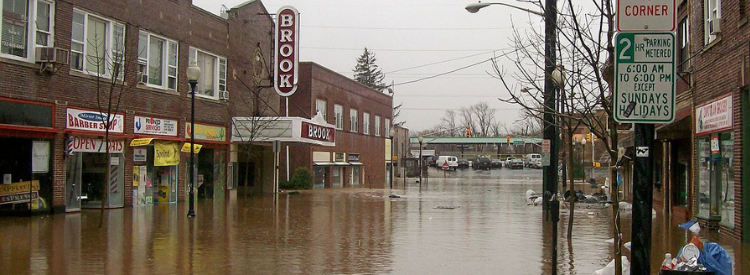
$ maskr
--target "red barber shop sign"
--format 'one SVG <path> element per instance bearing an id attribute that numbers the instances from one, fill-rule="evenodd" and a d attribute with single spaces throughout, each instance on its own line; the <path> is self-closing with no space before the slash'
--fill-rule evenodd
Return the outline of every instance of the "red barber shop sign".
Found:
<path id="1" fill-rule="evenodd" d="M 297 90 L 298 76 L 299 44 L 298 40 L 299 36 L 299 16 L 298 12 L 294 7 L 288 6 L 284 6 L 279 9 L 277 13 L 275 33 L 274 87 L 278 94 L 285 97 L 292 95 Z"/>

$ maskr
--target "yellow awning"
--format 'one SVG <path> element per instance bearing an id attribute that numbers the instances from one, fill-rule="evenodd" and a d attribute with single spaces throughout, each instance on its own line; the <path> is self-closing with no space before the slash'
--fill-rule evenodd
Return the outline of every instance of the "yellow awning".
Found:
<path id="1" fill-rule="evenodd" d="M 130 144 L 131 147 L 144 146 L 150 144 L 153 139 L 154 138 L 136 138 L 138 139 L 133 139 Z"/>
<path id="2" fill-rule="evenodd" d="M 190 153 L 190 143 L 184 143 L 181 149 L 181 152 Z M 203 145 L 198 144 L 194 144 L 194 151 L 195 153 L 199 153 Z"/>

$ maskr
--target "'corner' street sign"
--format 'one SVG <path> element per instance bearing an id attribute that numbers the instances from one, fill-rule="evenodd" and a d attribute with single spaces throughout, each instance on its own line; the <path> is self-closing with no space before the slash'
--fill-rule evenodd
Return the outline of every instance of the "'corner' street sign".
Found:
<path id="1" fill-rule="evenodd" d="M 675 65 L 675 39 L 673 33 L 618 33 L 615 39 L 616 43 L 615 48 L 616 57 L 615 62 L 615 89 L 613 101 L 614 117 L 617 122 L 647 123 L 668 123 L 674 121 L 675 95 L 674 69 Z"/>
<path id="2" fill-rule="evenodd" d="M 617 6 L 616 19 L 618 32 L 646 32 L 671 31 L 675 31 L 676 11 L 675 0 L 617 0 Z"/>

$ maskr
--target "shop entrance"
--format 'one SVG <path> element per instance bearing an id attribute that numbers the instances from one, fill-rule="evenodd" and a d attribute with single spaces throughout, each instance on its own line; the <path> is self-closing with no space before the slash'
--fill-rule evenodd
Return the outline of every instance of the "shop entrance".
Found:
<path id="1" fill-rule="evenodd" d="M 82 208 L 98 208 L 102 206 L 102 200 L 107 196 L 104 206 L 108 208 L 122 207 L 124 198 L 123 194 L 124 190 L 124 163 L 123 154 L 118 153 L 114 154 L 109 154 L 109 158 L 106 153 L 74 152 L 66 158 L 66 211 L 78 211 Z M 109 174 L 107 174 L 107 166 L 109 166 Z"/>

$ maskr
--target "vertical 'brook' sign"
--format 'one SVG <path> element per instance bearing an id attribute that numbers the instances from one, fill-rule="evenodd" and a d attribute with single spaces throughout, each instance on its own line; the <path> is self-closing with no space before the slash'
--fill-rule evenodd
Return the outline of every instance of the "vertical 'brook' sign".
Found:
<path id="1" fill-rule="evenodd" d="M 288 6 L 284 6 L 279 9 L 277 13 L 275 32 L 275 40 L 274 87 L 278 94 L 285 97 L 290 96 L 297 90 L 298 77 L 299 43 L 298 44 L 299 32 L 299 16 L 298 12 L 294 7 Z"/>

